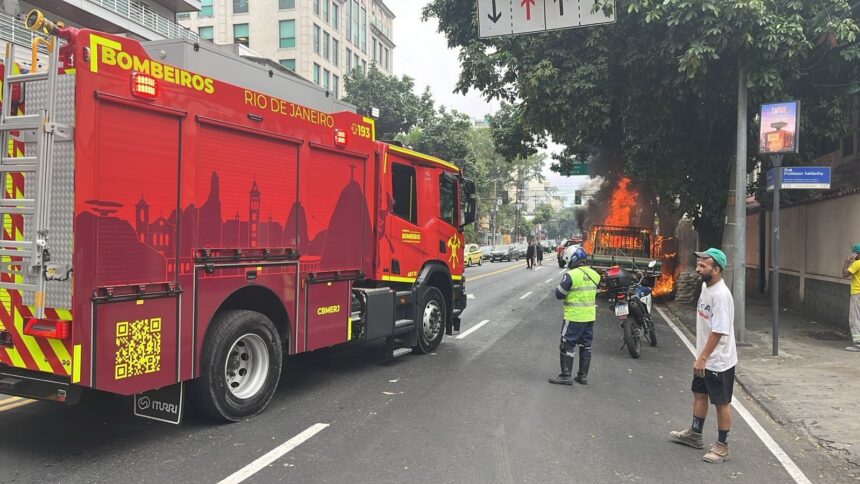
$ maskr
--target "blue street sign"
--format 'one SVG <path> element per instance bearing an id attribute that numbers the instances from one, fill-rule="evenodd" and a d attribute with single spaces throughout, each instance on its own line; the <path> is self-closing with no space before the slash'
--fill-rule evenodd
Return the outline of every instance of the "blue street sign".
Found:
<path id="1" fill-rule="evenodd" d="M 781 189 L 829 189 L 831 185 L 831 167 L 816 167 L 783 167 Z M 767 173 L 767 190 L 770 191 L 774 189 L 774 172 L 771 168 Z"/>

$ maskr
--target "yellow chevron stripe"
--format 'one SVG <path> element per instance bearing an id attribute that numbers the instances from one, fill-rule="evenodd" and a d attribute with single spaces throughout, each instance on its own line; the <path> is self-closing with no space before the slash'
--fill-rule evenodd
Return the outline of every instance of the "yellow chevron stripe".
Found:
<path id="1" fill-rule="evenodd" d="M 82 349 L 81 345 L 74 345 L 74 358 L 73 362 L 72 383 L 79 383 L 81 376 L 81 360 Z"/>
<path id="2" fill-rule="evenodd" d="M 63 366 L 67 375 L 71 375 L 73 365 L 71 356 L 68 350 L 61 341 L 54 339 L 48 339 L 48 341 L 55 354 Z M 64 309 L 55 309 L 60 319 L 64 320 L 71 321 L 71 311 Z"/>

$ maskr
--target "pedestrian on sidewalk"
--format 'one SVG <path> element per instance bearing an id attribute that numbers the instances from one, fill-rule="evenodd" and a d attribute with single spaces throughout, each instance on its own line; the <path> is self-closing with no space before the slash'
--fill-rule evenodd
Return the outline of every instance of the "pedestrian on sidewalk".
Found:
<path id="1" fill-rule="evenodd" d="M 703 252 L 696 252 L 697 260 L 696 272 L 703 278 L 702 292 L 697 305 L 697 357 L 693 366 L 693 379 L 691 387 L 693 394 L 693 419 L 690 428 L 669 433 L 673 440 L 699 449 L 703 448 L 702 430 L 709 408 L 708 401 L 716 406 L 718 435 L 717 440 L 703 457 L 706 462 L 715 463 L 727 461 L 730 455 L 727 440 L 731 427 L 731 404 L 737 354 L 734 333 L 734 304 L 732 295 L 722 278 L 722 273 L 727 263 L 726 255 L 719 249 L 711 248 Z"/>
<path id="2" fill-rule="evenodd" d="M 527 265 L 527 269 L 533 269 L 534 265 L 535 247 L 534 243 L 532 240 L 528 245 L 526 252 Z"/>
<path id="3" fill-rule="evenodd" d="M 847 351 L 856 352 L 860 352 L 860 243 L 853 246 L 851 255 L 846 258 L 842 270 L 843 276 L 849 277 L 851 281 L 850 288 L 849 315 L 849 326 L 853 344 L 845 348 Z"/>
<path id="4" fill-rule="evenodd" d="M 540 242 L 538 242 L 535 247 L 537 263 L 538 265 L 542 265 L 543 253 L 543 248 Z"/>
<path id="5" fill-rule="evenodd" d="M 571 385 L 573 380 L 586 386 L 591 358 L 591 346 L 593 338 L 593 327 L 596 316 L 596 304 L 597 290 L 601 277 L 596 271 L 585 265 L 587 261 L 587 253 L 581 248 L 577 248 L 571 255 L 567 263 L 568 270 L 555 290 L 556 299 L 564 300 L 563 311 L 563 325 L 561 330 L 560 351 L 560 360 L 561 372 L 556 378 L 550 378 L 549 382 L 554 384 Z M 576 346 L 579 348 L 579 368 L 576 378 L 571 378 Z"/>

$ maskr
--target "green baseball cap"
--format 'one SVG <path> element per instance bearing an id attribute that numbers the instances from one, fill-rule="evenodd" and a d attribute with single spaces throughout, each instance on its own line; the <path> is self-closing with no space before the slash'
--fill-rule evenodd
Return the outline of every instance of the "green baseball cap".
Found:
<path id="1" fill-rule="evenodd" d="M 722 250 L 715 248 L 710 248 L 703 252 L 695 252 L 695 255 L 700 258 L 710 258 L 714 260 L 721 269 L 725 269 L 727 265 L 727 258 L 725 254 Z"/>
<path id="2" fill-rule="evenodd" d="M 852 249 L 853 252 L 860 254 L 860 243 L 856 244 L 855 244 Z"/>

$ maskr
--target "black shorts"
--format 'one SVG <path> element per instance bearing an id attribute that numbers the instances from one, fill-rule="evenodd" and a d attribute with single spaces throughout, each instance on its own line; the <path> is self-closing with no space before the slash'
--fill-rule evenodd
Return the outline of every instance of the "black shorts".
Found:
<path id="1" fill-rule="evenodd" d="M 707 394 L 711 404 L 731 404 L 734 381 L 735 367 L 722 372 L 716 372 L 705 369 L 705 377 L 694 376 L 691 388 L 692 392 L 702 394 Z"/>

